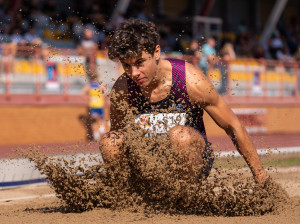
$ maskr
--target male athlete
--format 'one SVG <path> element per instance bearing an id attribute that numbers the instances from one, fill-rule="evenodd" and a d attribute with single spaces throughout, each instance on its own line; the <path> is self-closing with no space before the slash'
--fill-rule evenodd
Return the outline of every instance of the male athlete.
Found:
<path id="1" fill-rule="evenodd" d="M 105 163 L 121 158 L 123 141 L 125 134 L 124 129 L 129 123 L 128 116 L 128 108 L 134 108 L 135 122 L 147 130 L 148 135 L 166 135 L 175 150 L 186 157 L 192 164 L 203 163 L 203 176 L 207 177 L 212 166 L 213 160 L 213 155 L 207 139 L 203 122 L 203 108 L 220 127 L 224 129 L 246 161 L 252 172 L 256 182 L 264 182 L 268 176 L 246 131 L 232 111 L 217 92 L 207 77 L 198 69 L 182 60 L 172 59 L 162 59 L 160 56 L 159 35 L 155 26 L 152 22 L 147 22 L 137 19 L 130 19 L 121 23 L 112 38 L 108 51 L 109 59 L 119 59 L 125 71 L 114 84 L 111 100 L 111 130 L 103 136 L 100 142 L 100 147 Z M 161 123 L 166 122 L 167 126 Z"/>

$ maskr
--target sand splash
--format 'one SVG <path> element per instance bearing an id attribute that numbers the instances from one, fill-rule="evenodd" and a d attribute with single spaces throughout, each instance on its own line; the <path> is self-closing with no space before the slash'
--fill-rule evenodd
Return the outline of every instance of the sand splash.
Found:
<path id="1" fill-rule="evenodd" d="M 190 214 L 213 216 L 237 216 L 260 215 L 279 212 L 287 201 L 289 196 L 280 186 L 271 179 L 262 184 L 256 184 L 250 176 L 241 170 L 230 171 L 219 169 L 215 169 L 208 179 L 196 181 L 190 174 L 190 164 L 173 150 L 165 137 L 147 138 L 140 133 L 127 135 L 124 147 L 124 156 L 121 161 L 109 164 L 101 163 L 98 154 L 90 154 L 80 159 L 70 156 L 69 160 L 62 156 L 53 157 L 40 153 L 35 149 L 26 152 L 26 156 L 31 161 L 35 162 L 37 170 L 46 175 L 47 179 L 59 198 L 67 205 L 68 211 L 79 212 L 99 207 L 115 209 L 128 209 L 132 211 L 142 211 L 149 213 Z"/>

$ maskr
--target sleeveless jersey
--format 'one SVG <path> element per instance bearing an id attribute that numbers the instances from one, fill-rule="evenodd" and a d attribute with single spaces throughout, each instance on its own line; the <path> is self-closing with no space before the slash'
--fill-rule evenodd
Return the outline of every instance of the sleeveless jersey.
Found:
<path id="1" fill-rule="evenodd" d="M 92 108 L 100 108 L 104 107 L 104 98 L 102 94 L 100 88 L 99 90 L 100 84 L 97 82 L 90 82 L 89 96 L 90 98 L 89 103 L 89 107 Z"/>
<path id="2" fill-rule="evenodd" d="M 179 125 L 189 126 L 194 128 L 197 130 L 206 138 L 206 134 L 203 119 L 203 109 L 197 105 L 192 105 L 187 92 L 186 83 L 186 78 L 185 61 L 176 59 L 166 59 L 171 63 L 172 69 L 172 87 L 167 97 L 160 101 L 152 103 L 145 99 L 138 85 L 126 74 L 128 90 L 128 100 L 129 106 L 137 109 L 135 113 L 137 117 L 135 121 L 140 127 L 147 130 L 147 135 L 164 135 L 173 127 Z"/>

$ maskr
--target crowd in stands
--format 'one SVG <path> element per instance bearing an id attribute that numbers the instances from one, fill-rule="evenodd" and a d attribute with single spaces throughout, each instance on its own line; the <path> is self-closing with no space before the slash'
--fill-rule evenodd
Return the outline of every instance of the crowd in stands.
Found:
<path id="1" fill-rule="evenodd" d="M 67 47 L 80 49 L 79 45 L 88 44 L 88 41 L 84 41 L 85 31 L 87 29 L 93 33 L 92 38 L 93 42 L 97 44 L 96 49 L 106 49 L 110 32 L 114 30 L 116 26 L 126 18 L 133 17 L 145 20 L 155 20 L 155 16 L 147 14 L 142 4 L 138 1 L 134 1 L 134 5 L 131 5 L 127 13 L 118 15 L 115 24 L 110 24 L 110 19 L 115 5 L 108 1 L 88 1 L 88 3 L 84 3 L 80 1 L 69 1 L 69 6 L 60 7 L 55 0 L 44 1 L 34 0 L 26 0 L 20 1 L 18 8 L 14 8 L 10 1 L 0 0 L 0 44 L 7 43 L 11 43 L 15 45 L 49 45 L 57 47 Z M 289 61 L 296 60 L 300 60 L 300 27 L 297 22 L 297 18 L 292 17 L 287 25 L 282 22 L 280 22 L 270 38 L 267 46 L 261 46 L 258 41 L 258 37 L 248 28 L 245 22 L 241 22 L 237 29 L 229 36 L 224 33 L 223 40 L 218 40 L 216 48 L 218 55 L 225 44 L 232 44 L 234 50 L 238 57 L 245 57 L 275 59 Z M 193 41 L 197 41 L 203 48 L 204 40 L 193 40 L 190 34 L 180 35 L 173 31 L 171 26 L 159 22 L 158 26 L 161 36 L 161 45 L 162 51 L 166 53 L 175 52 L 181 52 L 185 54 L 190 54 L 190 45 Z"/>
<path id="2" fill-rule="evenodd" d="M 258 38 L 251 32 L 247 26 L 243 22 L 238 28 L 236 34 L 235 47 L 237 55 L 243 57 L 265 58 L 270 59 L 286 61 L 300 61 L 300 27 L 297 22 L 297 17 L 291 17 L 288 25 L 281 21 L 278 24 L 276 28 L 272 33 L 268 41 L 267 46 L 263 46 L 258 42 Z"/>

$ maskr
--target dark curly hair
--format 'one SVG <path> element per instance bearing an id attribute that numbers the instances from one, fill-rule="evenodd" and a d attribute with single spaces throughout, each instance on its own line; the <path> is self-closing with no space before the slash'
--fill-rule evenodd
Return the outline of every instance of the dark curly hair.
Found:
<path id="1" fill-rule="evenodd" d="M 139 19 L 130 19 L 120 23 L 120 24 L 111 39 L 110 44 L 108 48 L 108 57 L 112 60 L 117 59 L 122 60 L 133 57 L 138 57 L 142 55 L 142 51 L 145 51 L 153 56 L 155 49 L 159 42 L 159 35 L 156 27 L 153 22 L 144 21 Z"/>

